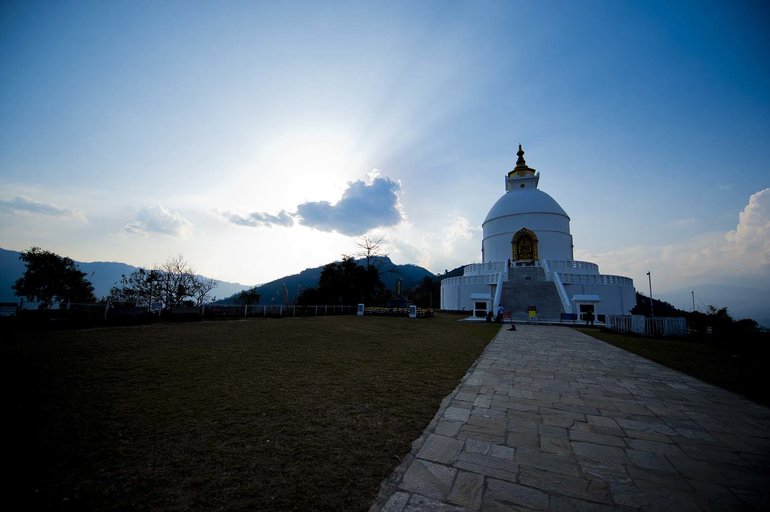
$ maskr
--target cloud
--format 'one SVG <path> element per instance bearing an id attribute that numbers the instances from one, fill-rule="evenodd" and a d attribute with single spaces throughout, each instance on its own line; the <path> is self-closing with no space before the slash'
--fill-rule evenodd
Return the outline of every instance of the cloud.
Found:
<path id="1" fill-rule="evenodd" d="M 38 201 L 22 195 L 9 200 L 0 200 L 0 209 L 13 213 L 32 213 L 58 217 L 72 217 L 85 218 L 80 210 L 72 210 L 59 207 L 51 203 L 46 203 Z"/>
<path id="2" fill-rule="evenodd" d="M 770 188 L 766 188 L 750 196 L 749 202 L 739 216 L 739 222 L 735 230 L 726 234 L 728 254 L 737 259 L 749 260 L 744 263 L 757 265 L 766 270 L 770 265 Z"/>
<path id="3" fill-rule="evenodd" d="M 259 227 L 276 225 L 289 227 L 294 224 L 294 218 L 292 214 L 282 210 L 276 215 L 266 213 L 254 212 L 246 216 L 236 213 L 228 211 L 222 212 L 221 215 L 231 222 L 238 225 L 254 227 Z"/>
<path id="4" fill-rule="evenodd" d="M 147 236 L 151 233 L 158 233 L 173 236 L 186 236 L 191 228 L 192 224 L 179 214 L 168 209 L 160 205 L 152 205 L 150 206 L 141 208 L 137 214 L 136 220 L 124 227 L 123 232 L 130 234 L 138 234 L 143 236 Z"/>
<path id="5" fill-rule="evenodd" d="M 302 203 L 297 208 L 297 213 L 303 225 L 323 231 L 336 231 L 346 235 L 355 236 L 363 234 L 374 228 L 396 225 L 401 221 L 402 215 L 399 206 L 397 192 L 401 187 L 398 183 L 385 177 L 376 177 L 369 183 L 359 180 L 351 182 L 340 200 L 334 205 L 326 201 Z"/>
<path id="6" fill-rule="evenodd" d="M 602 253 L 592 253 L 585 251 L 576 251 L 576 258 L 599 263 L 603 271 L 608 271 L 630 276 L 643 276 L 651 269 L 661 290 L 671 290 L 696 284 L 711 284 L 739 280 L 758 283 L 770 284 L 770 203 L 770 187 L 754 193 L 740 215 L 735 229 L 728 232 L 702 234 L 676 243 L 663 246 L 640 246 Z"/>
<path id="7" fill-rule="evenodd" d="M 367 181 L 357 180 L 349 183 L 340 200 L 334 204 L 327 201 L 306 202 L 298 205 L 295 213 L 283 210 L 277 214 L 259 212 L 243 215 L 227 211 L 220 214 L 231 222 L 239 225 L 257 227 L 276 225 L 285 226 L 292 226 L 295 219 L 302 225 L 321 231 L 330 232 L 334 231 L 349 236 L 358 236 L 376 228 L 397 225 L 403 218 L 397 193 L 400 189 L 400 184 L 386 177 L 381 177 L 378 172 L 374 171 L 367 176 Z"/>
<path id="8" fill-rule="evenodd" d="M 428 231 L 418 230 L 413 226 L 407 225 L 401 226 L 401 235 L 391 238 L 393 249 L 392 256 L 395 261 L 402 261 L 413 262 L 437 272 L 478 261 L 480 253 L 481 228 L 472 224 L 468 219 L 455 212 L 448 214 L 450 220 L 439 230 L 432 229 Z"/>
<path id="9" fill-rule="evenodd" d="M 674 220 L 669 223 L 668 227 L 672 229 L 683 229 L 692 228 L 698 226 L 699 220 L 695 218 L 682 218 Z"/>

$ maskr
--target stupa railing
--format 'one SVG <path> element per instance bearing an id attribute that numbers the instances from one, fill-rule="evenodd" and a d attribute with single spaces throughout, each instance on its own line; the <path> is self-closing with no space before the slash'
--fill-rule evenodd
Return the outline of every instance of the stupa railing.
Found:
<path id="1" fill-rule="evenodd" d="M 599 268 L 597 264 L 585 261 L 567 260 L 547 260 L 549 268 L 553 272 L 584 273 L 591 273 L 598 274 Z"/>
<path id="2" fill-rule="evenodd" d="M 608 285 L 629 286 L 633 286 L 633 280 L 630 278 L 622 276 L 598 274 L 583 274 L 559 272 L 559 276 L 563 284 L 583 284 Z"/>
<path id="3" fill-rule="evenodd" d="M 451 285 L 495 285 L 497 284 L 499 272 L 496 273 L 455 277 L 447 278 L 441 281 L 442 286 Z"/>
<path id="4" fill-rule="evenodd" d="M 484 263 L 477 263 L 464 266 L 464 276 L 471 276 L 503 272 L 506 267 L 506 262 L 488 262 Z"/>

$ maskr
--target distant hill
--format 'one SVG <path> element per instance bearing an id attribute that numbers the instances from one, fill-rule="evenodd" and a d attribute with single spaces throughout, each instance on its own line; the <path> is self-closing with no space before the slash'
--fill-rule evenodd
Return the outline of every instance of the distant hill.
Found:
<path id="1" fill-rule="evenodd" d="M 323 267 L 319 267 L 306 269 L 297 274 L 282 277 L 257 287 L 257 292 L 261 295 L 260 304 L 281 304 L 284 299 L 284 285 L 288 295 L 289 304 L 293 303 L 299 293 L 304 289 L 317 287 Z M 434 274 L 422 267 L 411 264 L 398 265 L 393 263 L 388 257 L 379 256 L 374 258 L 373 263 L 379 270 L 381 280 L 386 287 L 392 291 L 396 291 L 396 282 L 398 278 L 403 279 L 403 288 L 405 292 L 417 285 L 425 277 L 437 278 Z M 231 296 L 217 302 L 225 304 L 236 302 L 236 296 Z M 357 260 L 361 265 L 364 260 Z"/>
<path id="2" fill-rule="evenodd" d="M 138 268 L 124 263 L 114 262 L 76 262 L 79 269 L 87 275 L 87 279 L 93 284 L 96 297 L 101 298 L 108 295 L 112 286 L 120 280 L 122 275 L 127 275 L 139 269 Z M 18 300 L 11 287 L 15 281 L 21 277 L 25 270 L 25 265 L 19 258 L 20 252 L 0 248 L 0 302 L 14 302 Z M 217 287 L 212 291 L 212 295 L 219 297 L 227 297 L 251 287 L 237 283 L 218 281 Z"/>
<path id="3" fill-rule="evenodd" d="M 717 308 L 728 307 L 729 314 L 736 319 L 749 318 L 753 319 L 766 328 L 770 328 L 770 290 L 761 283 L 756 287 L 714 284 L 708 285 L 695 285 L 690 288 L 661 293 L 662 296 L 681 309 L 688 311 L 692 309 L 692 290 L 695 294 L 696 310 L 704 311 L 709 304 Z"/>

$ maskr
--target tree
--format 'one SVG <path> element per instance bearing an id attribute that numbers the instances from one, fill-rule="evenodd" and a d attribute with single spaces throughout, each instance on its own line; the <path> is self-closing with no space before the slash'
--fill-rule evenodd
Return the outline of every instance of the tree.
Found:
<path id="1" fill-rule="evenodd" d="M 147 270 L 143 268 L 139 269 L 127 276 L 122 274 L 120 281 L 111 288 L 109 299 L 114 302 L 126 302 L 133 303 L 139 307 L 149 307 L 153 301 L 159 301 L 161 296 L 161 285 L 163 278 L 161 271 L 157 270 Z"/>
<path id="2" fill-rule="evenodd" d="M 433 308 L 435 304 L 437 307 L 440 302 L 440 283 L 436 277 L 426 276 L 409 293 L 410 298 L 417 306 L 425 308 Z"/>
<path id="3" fill-rule="evenodd" d="M 356 240 L 356 245 L 360 250 L 356 254 L 358 257 L 366 260 L 366 268 L 368 269 L 372 267 L 372 261 L 377 257 L 385 257 L 388 255 L 382 252 L 383 246 L 385 243 L 385 238 L 381 236 L 373 236 L 365 235 Z"/>
<path id="4" fill-rule="evenodd" d="M 38 247 L 33 247 L 27 251 L 20 253 L 20 259 L 26 264 L 26 269 L 22 277 L 16 281 L 12 287 L 17 295 L 32 301 L 39 301 L 41 309 L 46 309 L 55 303 L 74 302 L 83 302 L 92 303 L 96 301 L 93 285 L 86 278 L 86 274 L 81 272 L 73 260 L 42 249 Z"/>
<path id="5" fill-rule="evenodd" d="M 193 304 L 200 307 L 207 299 L 210 291 L 218 285 L 215 280 L 196 275 L 194 271 L 181 255 L 170 258 L 161 266 L 151 270 L 141 268 L 127 276 L 123 275 L 120 281 L 111 290 L 110 299 L 119 302 L 132 302 L 139 307 L 148 307 L 153 301 L 160 301 L 165 309 L 182 304 Z"/>
<path id="6" fill-rule="evenodd" d="M 244 305 L 248 305 L 257 304 L 261 298 L 261 294 L 258 293 L 256 287 L 246 290 L 244 290 L 237 294 L 237 298 L 236 299 L 238 303 Z"/>
<path id="7" fill-rule="evenodd" d="M 299 305 L 326 304 L 344 304 L 349 305 L 363 302 L 368 304 L 382 302 L 387 298 L 387 291 L 379 278 L 379 270 L 374 266 L 364 267 L 357 264 L 353 256 L 345 256 L 342 261 L 328 264 L 323 269 L 317 287 L 305 289 L 296 300 Z"/>

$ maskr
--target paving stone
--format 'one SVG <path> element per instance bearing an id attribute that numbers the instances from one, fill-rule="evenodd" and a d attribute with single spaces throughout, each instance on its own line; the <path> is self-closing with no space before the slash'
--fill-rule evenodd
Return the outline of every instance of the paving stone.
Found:
<path id="1" fill-rule="evenodd" d="M 541 436 L 540 439 L 540 449 L 544 452 L 563 456 L 572 454 L 572 450 L 568 439 L 559 437 Z"/>
<path id="2" fill-rule="evenodd" d="M 420 494 L 428 497 L 441 500 L 446 498 L 451 488 L 457 469 L 419 459 L 415 459 L 406 472 L 401 483 L 401 488 L 407 491 Z"/>
<path id="3" fill-rule="evenodd" d="M 615 464 L 623 464 L 628 462 L 628 458 L 622 448 L 613 446 L 609 446 L 592 443 L 574 441 L 570 443 L 577 458 L 582 458 L 597 462 Z"/>
<path id="4" fill-rule="evenodd" d="M 456 407 L 448 407 L 444 413 L 444 417 L 451 420 L 455 420 L 463 422 L 467 421 L 470 415 L 470 410 L 460 408 L 455 406 Z"/>
<path id="5" fill-rule="evenodd" d="M 556 437 L 559 438 L 568 439 L 569 435 L 569 429 L 564 427 L 544 424 L 540 424 L 538 427 L 538 433 L 542 436 Z"/>
<path id="6" fill-rule="evenodd" d="M 573 456 L 562 456 L 546 453 L 538 449 L 521 448 L 516 450 L 515 459 L 520 465 L 532 467 L 571 476 L 578 476 L 580 471 L 577 462 Z"/>
<path id="7" fill-rule="evenodd" d="M 489 451 L 489 455 L 493 457 L 505 459 L 513 460 L 515 452 L 515 449 L 507 446 L 495 444 L 491 446 L 491 448 Z"/>
<path id="8" fill-rule="evenodd" d="M 643 468 L 652 469 L 674 473 L 676 470 L 667 459 L 664 455 L 644 451 L 632 450 L 630 449 L 625 451 L 632 463 L 633 464 Z"/>
<path id="9" fill-rule="evenodd" d="M 454 467 L 479 474 L 513 482 L 517 479 L 519 469 L 519 465 L 513 461 L 480 454 L 463 452 L 459 455 Z"/>
<path id="10" fill-rule="evenodd" d="M 616 421 L 624 430 L 629 430 L 639 432 L 649 432 L 667 435 L 679 435 L 676 431 L 664 423 L 660 422 L 647 422 L 622 418 L 617 418 Z"/>
<path id="11" fill-rule="evenodd" d="M 666 455 L 667 459 L 679 473 L 690 479 L 720 484 L 725 482 L 725 478 L 718 469 L 719 465 L 714 465 L 706 461 L 701 461 L 693 459 L 684 455 Z"/>
<path id="12" fill-rule="evenodd" d="M 464 391 L 460 391 L 454 395 L 454 400 L 473 403 L 476 399 L 478 395 L 474 393 Z"/>
<path id="13" fill-rule="evenodd" d="M 701 507 L 707 510 L 738 510 L 742 509 L 740 500 L 726 487 L 721 485 L 695 480 L 688 479 L 688 482 L 694 490 L 699 503 Z"/>
<path id="14" fill-rule="evenodd" d="M 627 439 L 626 442 L 629 448 L 636 450 L 667 455 L 685 455 L 681 448 L 675 444 L 665 443 L 654 441 L 634 439 Z"/>
<path id="15" fill-rule="evenodd" d="M 599 341 L 568 328 L 524 325 L 514 333 L 502 328 L 451 396 L 445 399 L 439 412 L 394 474 L 386 480 L 371 512 L 462 511 L 531 510 L 606 511 L 608 506 L 618 510 L 770 510 L 770 409 Z"/>
<path id="16" fill-rule="evenodd" d="M 405 512 L 468 512 L 466 508 L 449 504 L 422 496 L 418 495 L 413 495 L 404 511 Z"/>
<path id="17" fill-rule="evenodd" d="M 490 442 L 482 440 L 471 438 L 466 438 L 465 443 L 464 450 L 467 452 L 474 453 L 487 454 L 489 450 L 492 445 Z"/>
<path id="18" fill-rule="evenodd" d="M 575 441 L 619 447 L 623 448 L 627 445 L 622 437 L 611 436 L 576 430 L 570 430 L 569 434 L 570 440 Z"/>
<path id="19" fill-rule="evenodd" d="M 537 433 L 521 432 L 516 432 L 508 431 L 505 443 L 507 445 L 516 448 L 525 448 L 523 447 L 535 448 L 539 448 L 539 437 Z"/>
<path id="20" fill-rule="evenodd" d="M 454 437 L 458 433 L 460 429 L 464 422 L 458 421 L 454 421 L 443 419 L 441 419 L 437 424 L 435 428 L 435 433 L 441 435 L 450 437 Z"/>
<path id="21" fill-rule="evenodd" d="M 416 456 L 423 459 L 446 464 L 452 463 L 456 458 L 463 446 L 463 442 L 454 438 L 438 435 L 430 434 Z"/>
<path id="22" fill-rule="evenodd" d="M 628 473 L 625 465 L 619 464 L 605 464 L 597 462 L 584 460 L 579 460 L 578 462 L 582 470 L 583 474 L 592 477 L 596 477 L 606 482 L 610 482 L 626 484 L 632 483 L 632 480 Z"/>
<path id="23" fill-rule="evenodd" d="M 535 488 L 551 494 L 559 494 L 601 503 L 610 503 L 609 487 L 606 482 L 599 479 L 591 479 L 583 477 L 572 477 L 531 467 L 521 466 L 518 482 L 526 486 Z"/>
<path id="24" fill-rule="evenodd" d="M 482 510 L 493 509 L 493 503 L 508 505 L 517 505 L 525 507 L 532 510 L 546 510 L 548 506 L 548 495 L 541 491 L 513 483 L 494 479 L 488 479 L 486 489 L 484 493 Z M 510 506 L 507 510 L 511 510 Z"/>
<path id="25" fill-rule="evenodd" d="M 614 428 L 619 428 L 619 426 L 614 419 L 610 417 L 590 414 L 586 414 L 586 420 L 588 424 L 596 426 Z"/>
<path id="26" fill-rule="evenodd" d="M 382 508 L 382 512 L 402 512 L 406 506 L 408 501 L 411 496 L 409 493 L 401 492 L 395 492 L 389 499 Z"/>
<path id="27" fill-rule="evenodd" d="M 616 512 L 617 508 L 613 506 L 590 502 L 574 498 L 555 495 L 551 495 L 549 498 L 549 503 L 548 508 L 549 512 Z"/>
<path id="28" fill-rule="evenodd" d="M 662 434 L 650 432 L 640 432 L 625 430 L 627 438 L 651 441 L 665 443 L 673 443 L 673 440 L 669 436 Z"/>
<path id="29" fill-rule="evenodd" d="M 693 496 L 688 499 L 686 494 L 678 494 L 670 490 L 657 488 L 652 489 L 623 484 L 610 484 L 611 493 L 613 501 L 616 505 L 620 505 L 642 510 L 658 510 L 662 511 L 699 510 Z"/>
<path id="30" fill-rule="evenodd" d="M 658 489 L 662 488 L 672 490 L 689 491 L 690 487 L 685 478 L 675 473 L 665 472 L 630 465 L 625 468 L 635 484 L 639 487 L 649 489 Z"/>
<path id="31" fill-rule="evenodd" d="M 459 471 L 447 499 L 451 503 L 456 504 L 471 510 L 479 510 L 481 506 L 484 481 L 484 477 L 479 474 L 462 471 Z"/>

